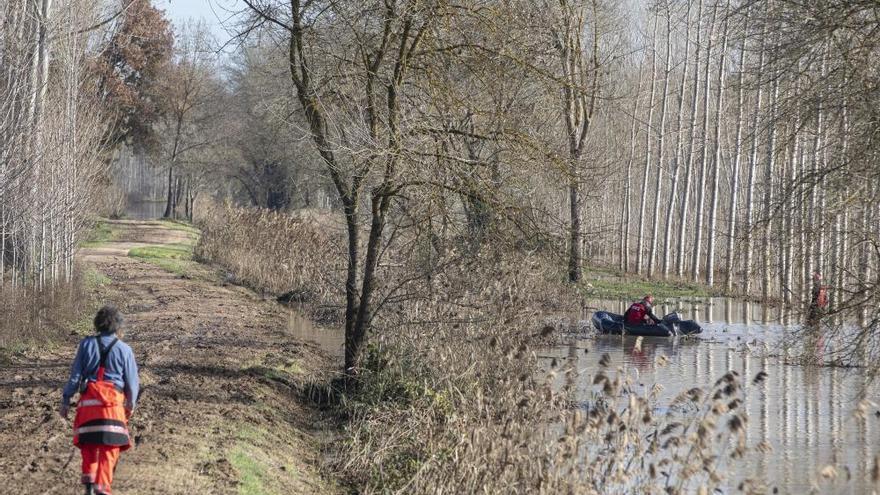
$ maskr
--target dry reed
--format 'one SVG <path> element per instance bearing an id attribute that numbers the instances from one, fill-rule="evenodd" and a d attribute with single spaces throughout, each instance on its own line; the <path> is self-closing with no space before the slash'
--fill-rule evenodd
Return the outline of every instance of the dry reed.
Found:
<path id="1" fill-rule="evenodd" d="M 196 221 L 203 233 L 194 253 L 197 258 L 211 262 L 225 269 L 230 280 L 260 291 L 276 295 L 287 294 L 314 318 L 329 321 L 338 320 L 345 266 L 339 247 L 340 239 L 332 233 L 332 229 L 322 229 L 312 219 L 294 216 L 265 209 L 247 209 L 206 203 L 199 211 Z"/>
<path id="2" fill-rule="evenodd" d="M 41 290 L 30 287 L 0 287 L 0 330 L 0 350 L 10 352 L 19 351 L 34 346 L 44 346 L 49 343 L 58 341 L 69 334 L 72 326 L 92 309 L 88 285 L 92 282 L 86 281 L 82 271 L 77 268 L 70 283 L 59 283 L 52 287 Z"/>

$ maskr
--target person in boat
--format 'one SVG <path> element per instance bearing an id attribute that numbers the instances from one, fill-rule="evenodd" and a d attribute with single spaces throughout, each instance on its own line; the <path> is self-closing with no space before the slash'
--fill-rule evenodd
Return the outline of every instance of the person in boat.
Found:
<path id="1" fill-rule="evenodd" d="M 640 301 L 633 303 L 624 315 L 624 322 L 628 325 L 648 325 L 659 324 L 662 320 L 654 315 L 653 310 L 653 305 L 654 299 L 652 295 L 647 295 Z"/>
<path id="2" fill-rule="evenodd" d="M 71 368 L 70 377 L 63 390 L 59 414 L 64 418 L 68 417 L 71 397 L 76 393 L 80 394 L 75 414 L 73 443 L 80 449 L 82 460 L 82 481 L 87 495 L 110 495 L 113 475 L 121 451 L 127 450 L 131 445 L 128 423 L 137 401 L 139 390 L 138 368 L 131 347 L 119 340 L 123 318 L 114 306 L 105 306 L 98 311 L 94 319 L 96 335 L 87 337 L 80 342 Z"/>

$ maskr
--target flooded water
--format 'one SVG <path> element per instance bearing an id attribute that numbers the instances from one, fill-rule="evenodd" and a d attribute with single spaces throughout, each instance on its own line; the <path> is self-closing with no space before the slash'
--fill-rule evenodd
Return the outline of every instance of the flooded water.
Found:
<path id="1" fill-rule="evenodd" d="M 594 390 L 591 379 L 603 354 L 610 354 L 613 366 L 633 377 L 643 392 L 658 383 L 663 386 L 659 407 L 661 412 L 673 397 L 695 386 L 708 387 L 729 370 L 738 370 L 744 382 L 744 407 L 748 414 L 747 439 L 750 447 L 766 441 L 773 449 L 765 453 L 752 449 L 729 477 L 734 488 L 740 480 L 750 477 L 765 480 L 771 492 L 775 486 L 780 493 L 807 494 L 815 486 L 820 486 L 818 493 L 869 494 L 879 488 L 870 481 L 875 456 L 880 453 L 880 411 L 877 406 L 878 387 L 870 383 L 861 370 L 826 367 L 821 368 L 787 364 L 789 353 L 778 343 L 791 334 L 790 317 L 772 309 L 734 301 L 714 300 L 712 305 L 685 303 L 658 305 L 655 311 L 658 315 L 677 309 L 686 319 L 698 319 L 705 331 L 695 338 L 645 338 L 637 350 L 635 337 L 606 336 L 572 337 L 563 345 L 543 351 L 542 357 L 572 364 L 578 369 L 577 397 L 585 402 Z M 820 470 L 830 464 L 836 465 L 840 473 L 836 486 L 826 481 L 818 484 Z M 853 414 L 862 397 L 874 401 L 866 416 L 858 417 Z M 623 313 L 624 303 L 605 302 L 604 309 Z M 768 374 L 763 383 L 754 386 L 752 379 L 760 370 Z M 670 360 L 664 367 L 655 364 L 659 355 L 666 355 Z"/>
<path id="2" fill-rule="evenodd" d="M 288 322 L 288 331 L 293 339 L 312 342 L 316 344 L 331 356 L 342 358 L 344 355 L 344 336 L 341 330 L 334 328 L 329 328 L 319 327 L 296 311 L 291 310 Z"/>
<path id="3" fill-rule="evenodd" d="M 657 413 L 662 413 L 673 397 L 693 387 L 708 387 L 729 370 L 737 370 L 743 381 L 742 407 L 747 413 L 746 437 L 750 450 L 727 474 L 729 488 L 724 493 L 739 493 L 735 488 L 744 478 L 757 478 L 767 483 L 769 493 L 797 494 L 826 493 L 857 495 L 874 493 L 879 487 L 871 481 L 874 457 L 880 454 L 880 388 L 870 382 L 861 370 L 835 367 L 807 367 L 788 363 L 792 357 L 779 343 L 792 335 L 794 316 L 782 314 L 776 309 L 735 301 L 718 299 L 711 302 L 678 302 L 656 307 L 656 314 L 678 311 L 685 319 L 697 319 L 703 326 L 704 332 L 696 337 L 680 338 L 649 337 L 642 340 L 640 349 L 636 349 L 636 337 L 598 336 L 591 330 L 567 337 L 564 344 L 539 353 L 548 371 L 554 359 L 558 367 L 567 362 L 577 369 L 576 398 L 586 403 L 593 394 L 592 375 L 599 369 L 598 360 L 606 353 L 611 356 L 613 367 L 634 378 L 640 392 L 650 390 L 655 383 L 663 386 Z M 313 342 L 332 355 L 343 357 L 344 339 L 340 329 L 319 327 L 292 310 L 289 327 L 292 337 Z M 821 478 L 819 471 L 830 463 L 838 468 L 839 476 L 835 484 Z M 873 401 L 866 415 L 856 416 L 854 412 L 862 399 Z M 624 312 L 624 303 L 604 301 L 601 309 Z M 768 377 L 757 386 L 751 380 L 762 370 Z M 761 452 L 753 447 L 764 441 L 773 448 L 768 452 Z M 668 357 L 668 363 L 661 367 L 655 363 L 660 355 Z"/>
<path id="4" fill-rule="evenodd" d="M 166 205 L 164 201 L 140 201 L 138 202 L 130 202 L 126 205 L 125 214 L 127 218 L 138 220 L 151 220 L 161 218 L 164 213 Z"/>

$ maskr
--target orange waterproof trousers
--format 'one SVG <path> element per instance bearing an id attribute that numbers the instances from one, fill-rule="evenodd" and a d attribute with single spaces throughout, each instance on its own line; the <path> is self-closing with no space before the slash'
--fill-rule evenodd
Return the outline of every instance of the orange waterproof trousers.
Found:
<path id="1" fill-rule="evenodd" d="M 101 494 L 111 494 L 111 485 L 115 468 L 119 458 L 120 450 L 119 446 L 91 445 L 80 445 L 82 460 L 82 483 L 93 483 L 96 493 Z"/>

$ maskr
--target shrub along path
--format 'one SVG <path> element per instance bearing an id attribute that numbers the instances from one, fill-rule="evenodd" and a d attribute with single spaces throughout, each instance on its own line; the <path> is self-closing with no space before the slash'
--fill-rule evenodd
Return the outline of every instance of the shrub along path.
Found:
<path id="1" fill-rule="evenodd" d="M 332 493 L 339 489 L 319 473 L 319 444 L 326 426 L 323 417 L 298 394 L 298 384 L 334 365 L 314 343 L 293 340 L 287 331 L 290 314 L 283 308 L 243 288 L 224 284 L 211 268 L 194 262 L 180 252 L 195 242 L 193 230 L 165 222 L 109 221 L 113 233 L 110 241 L 82 250 L 81 258 L 110 280 L 99 289 L 100 300 L 116 304 L 126 316 L 124 338 L 133 348 L 141 368 L 142 396 L 131 425 L 136 446 L 122 456 L 114 484 L 114 494 L 247 494 Z M 71 424 L 55 413 L 79 336 L 73 331 L 62 344 L 41 352 L 31 351 L 0 367 L 0 476 L 8 493 L 79 494 L 79 454 L 71 443 Z M 140 249 L 140 256 L 128 255 L 132 249 Z"/>

